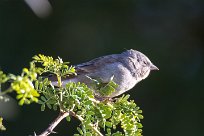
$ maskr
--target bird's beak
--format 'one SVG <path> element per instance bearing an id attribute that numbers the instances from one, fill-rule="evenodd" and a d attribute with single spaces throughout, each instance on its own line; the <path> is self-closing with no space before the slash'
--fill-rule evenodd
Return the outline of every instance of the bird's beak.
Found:
<path id="1" fill-rule="evenodd" d="M 150 67 L 150 70 L 159 70 L 159 68 L 152 64 Z"/>

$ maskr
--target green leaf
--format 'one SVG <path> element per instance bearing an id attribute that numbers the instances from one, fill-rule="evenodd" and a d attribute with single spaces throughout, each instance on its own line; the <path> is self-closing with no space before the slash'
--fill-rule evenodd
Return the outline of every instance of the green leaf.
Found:
<path id="1" fill-rule="evenodd" d="M 83 135 L 83 132 L 81 128 L 77 127 L 78 132 L 82 135 Z"/>
<path id="2" fill-rule="evenodd" d="M 31 101 L 38 103 L 38 98 L 34 97 L 30 99 L 33 100 Z"/>
<path id="3" fill-rule="evenodd" d="M 18 104 L 22 106 L 24 104 L 25 100 L 26 99 L 21 99 Z"/>
<path id="4" fill-rule="evenodd" d="M 27 74 L 29 73 L 29 70 L 27 68 L 23 68 L 23 72 Z"/>
<path id="5" fill-rule="evenodd" d="M 46 104 L 49 109 L 53 109 L 52 108 L 51 104 L 47 102 Z"/>
<path id="6" fill-rule="evenodd" d="M 53 106 L 53 110 L 56 111 L 58 106 L 59 105 L 55 104 Z"/>
<path id="7" fill-rule="evenodd" d="M 137 127 L 140 128 L 144 127 L 143 126 L 141 123 L 137 123 Z"/>
<path id="8" fill-rule="evenodd" d="M 40 58 L 36 55 L 32 57 L 34 60 L 40 60 Z"/>
<path id="9" fill-rule="evenodd" d="M 16 96 L 16 99 L 20 99 L 25 95 L 22 94 L 20 94 Z"/>
<path id="10" fill-rule="evenodd" d="M 67 116 L 66 119 L 69 123 L 71 120 L 70 116 Z"/>
<path id="11" fill-rule="evenodd" d="M 95 86 L 98 86 L 99 90 L 98 91 L 100 95 L 104 96 L 108 96 L 112 94 L 112 93 L 116 91 L 116 89 L 118 86 L 112 79 L 109 83 L 105 84 L 99 81 L 97 81 L 98 85 Z"/>
<path id="12" fill-rule="evenodd" d="M 92 136 L 92 135 L 89 131 L 88 133 L 87 131 L 86 136 Z"/>
<path id="13" fill-rule="evenodd" d="M 44 104 L 44 102 L 40 100 L 38 100 L 38 104 Z"/>
<path id="14" fill-rule="evenodd" d="M 42 104 L 41 107 L 41 111 L 44 111 L 45 109 L 45 104 Z"/>
<path id="15" fill-rule="evenodd" d="M 144 118 L 140 113 L 138 116 L 139 119 L 143 119 Z"/>
<path id="16" fill-rule="evenodd" d="M 3 124 L 2 121 L 3 123 L 3 119 L 4 118 L 0 117 L 0 131 L 5 131 L 6 129 Z"/>
<path id="17" fill-rule="evenodd" d="M 49 104 L 56 104 L 57 103 L 56 100 L 52 99 L 50 99 L 48 100 Z M 51 95 L 52 97 L 52 94 Z"/>
<path id="18" fill-rule="evenodd" d="M 39 83 L 39 88 L 37 89 L 42 90 L 43 86 L 43 84 L 41 83 Z"/>
<path id="19" fill-rule="evenodd" d="M 107 121 L 105 123 L 106 126 L 111 128 L 112 127 L 112 123 Z"/>
<path id="20" fill-rule="evenodd" d="M 47 101 L 45 97 L 43 96 L 41 96 L 41 98 L 45 103 Z"/>
<path id="21" fill-rule="evenodd" d="M 110 128 L 106 128 L 108 129 L 106 130 L 108 135 L 106 136 L 110 136 L 111 134 L 111 129 Z"/>
<path id="22" fill-rule="evenodd" d="M 38 89 L 39 82 L 37 81 L 35 81 L 35 89 Z"/>

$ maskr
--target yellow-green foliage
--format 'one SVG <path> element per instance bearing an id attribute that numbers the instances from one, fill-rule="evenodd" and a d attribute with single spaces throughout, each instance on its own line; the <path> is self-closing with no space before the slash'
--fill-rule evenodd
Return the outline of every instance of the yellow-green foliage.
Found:
<path id="1" fill-rule="evenodd" d="M 62 83 L 61 78 L 71 75 L 77 75 L 74 66 L 68 66 L 69 62 L 63 62 L 61 58 L 53 59 L 52 57 L 46 56 L 40 54 L 33 57 L 33 61 L 30 62 L 30 68 L 24 68 L 21 74 L 17 75 L 9 74 L 7 75 L 0 71 L 0 85 L 8 81 L 12 81 L 10 87 L 6 90 L 0 92 L 1 98 L 6 93 L 12 92 L 12 91 L 16 92 L 16 97 L 19 101 L 19 105 L 28 104 L 32 102 L 38 103 L 41 107 L 41 111 L 43 111 L 47 108 L 51 110 L 58 110 L 61 112 L 68 112 L 73 113 L 66 117 L 67 121 L 71 121 L 70 116 L 74 116 L 81 121 L 80 127 L 77 127 L 78 132 L 75 136 L 80 135 L 93 136 L 97 136 L 99 130 L 107 136 L 141 136 L 142 130 L 142 124 L 140 123 L 140 119 L 143 119 L 142 112 L 139 108 L 133 101 L 128 101 L 129 95 L 124 95 L 119 98 L 115 98 L 114 100 L 110 100 L 103 98 L 101 101 L 96 99 L 94 96 L 94 91 L 89 88 L 86 84 L 77 82 L 79 83 L 70 82 L 63 86 L 62 87 Z M 98 89 L 99 97 L 104 97 L 115 91 L 115 88 L 118 86 L 112 80 L 107 84 L 104 85 L 100 83 L 101 82 L 94 79 L 92 80 L 96 83 L 93 88 Z M 51 81 L 47 78 L 39 76 L 45 73 L 49 73 L 57 77 L 58 82 L 58 86 L 53 86 Z M 2 120 L 0 117 L 0 126 L 3 131 Z M 117 130 L 123 130 L 120 132 Z"/>

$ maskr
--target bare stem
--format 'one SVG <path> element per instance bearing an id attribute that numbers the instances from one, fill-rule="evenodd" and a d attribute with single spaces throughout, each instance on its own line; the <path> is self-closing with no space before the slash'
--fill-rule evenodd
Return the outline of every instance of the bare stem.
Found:
<path id="1" fill-rule="evenodd" d="M 62 87 L 62 85 L 61 76 L 57 75 L 58 85 L 58 87 Z"/>
<path id="2" fill-rule="evenodd" d="M 63 119 L 70 115 L 76 118 L 82 122 L 85 120 L 80 116 L 75 113 L 76 112 L 70 111 L 68 112 L 60 112 L 60 114 L 58 116 L 50 125 L 45 131 L 38 135 L 35 134 L 35 136 L 47 136 L 52 133 L 55 133 L 53 130 Z M 103 135 L 97 128 L 98 127 L 90 123 L 89 125 L 91 126 L 92 130 L 100 136 L 104 136 Z"/>
<path id="3" fill-rule="evenodd" d="M 7 89 L 8 90 L 2 91 L 0 89 L 0 96 L 4 95 L 13 91 L 11 87 Z"/>
<path id="4" fill-rule="evenodd" d="M 53 121 L 47 129 L 39 135 L 37 136 L 47 136 L 52 133 L 54 133 L 53 130 L 61 121 L 69 115 L 69 112 L 60 112 L 60 113 L 57 118 Z"/>
<path id="5" fill-rule="evenodd" d="M 60 87 L 62 87 L 62 83 L 61 76 L 57 75 L 58 85 L 58 87 L 62 88 Z M 62 92 L 60 92 L 60 100 L 62 103 Z"/>

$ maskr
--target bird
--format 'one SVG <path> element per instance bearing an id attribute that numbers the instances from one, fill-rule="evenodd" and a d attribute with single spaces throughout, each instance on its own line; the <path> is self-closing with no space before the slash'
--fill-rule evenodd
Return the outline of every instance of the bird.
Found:
<path id="1" fill-rule="evenodd" d="M 117 84 L 117 87 L 115 91 L 107 96 L 106 97 L 112 98 L 120 95 L 130 90 L 139 82 L 147 78 L 150 73 L 150 71 L 155 70 L 159 70 L 150 60 L 147 56 L 140 52 L 136 50 L 131 49 L 123 52 L 119 54 L 113 54 L 100 57 L 91 60 L 77 65 L 74 65 L 76 70 L 77 76 L 71 77 L 67 77 L 62 79 L 62 85 L 64 86 L 69 82 L 79 82 L 87 84 L 90 88 L 92 84 L 93 86 L 93 81 L 89 78 L 95 79 L 99 79 L 103 83 L 109 83 L 111 79 L 112 80 Z M 55 80 L 51 79 L 53 85 L 57 85 L 58 83 L 56 79 Z"/>

